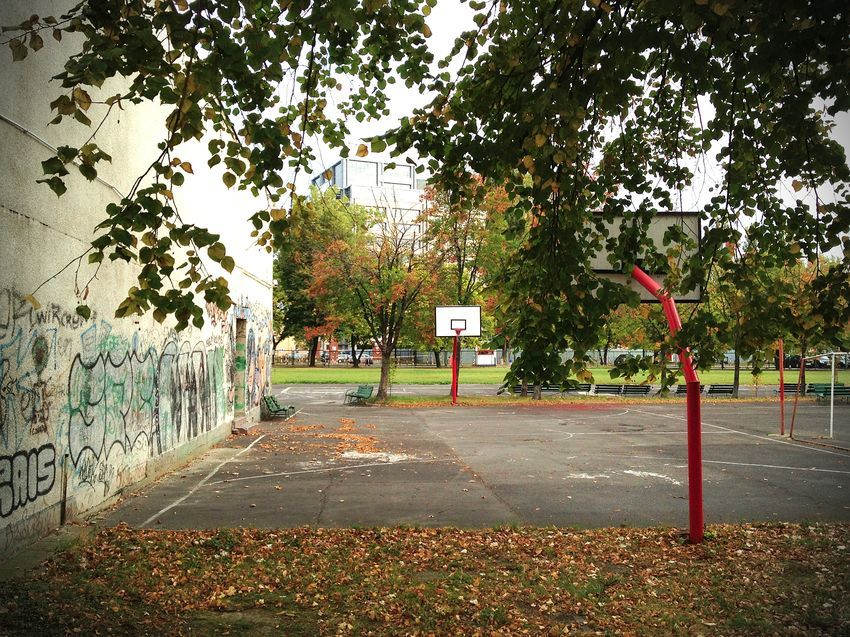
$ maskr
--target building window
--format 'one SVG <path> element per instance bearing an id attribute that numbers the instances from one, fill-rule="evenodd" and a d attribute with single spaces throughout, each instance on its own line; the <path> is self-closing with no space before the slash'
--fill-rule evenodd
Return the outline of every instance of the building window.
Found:
<path id="1" fill-rule="evenodd" d="M 349 160 L 348 165 L 348 183 L 354 185 L 373 186 L 377 186 L 377 164 L 374 162 L 353 160 Z"/>
<path id="2" fill-rule="evenodd" d="M 393 168 L 384 168 L 382 179 L 384 183 L 390 183 L 403 186 L 410 188 L 412 184 L 411 173 L 412 168 L 409 166 L 396 166 Z"/>

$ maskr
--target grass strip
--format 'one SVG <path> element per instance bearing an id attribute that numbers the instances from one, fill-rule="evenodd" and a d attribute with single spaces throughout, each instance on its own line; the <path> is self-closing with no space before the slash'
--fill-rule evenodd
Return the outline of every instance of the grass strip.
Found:
<path id="1" fill-rule="evenodd" d="M 366 384 L 378 384 L 380 377 L 380 370 L 377 366 L 358 368 L 329 366 L 331 367 L 275 367 L 272 371 L 272 384 L 345 384 L 349 385 Z M 395 384 L 449 385 L 451 381 L 451 369 L 417 368 L 396 368 L 393 378 Z M 502 385 L 507 369 L 503 367 L 471 367 L 460 369 L 460 383 Z M 732 370 L 710 370 L 699 373 L 702 384 L 733 384 L 733 374 Z M 603 383 L 623 383 L 622 379 L 611 380 L 608 368 L 594 368 L 590 370 L 596 382 Z M 830 372 L 825 370 L 807 370 L 806 382 L 830 382 Z M 771 370 L 763 373 L 759 378 L 759 385 L 777 385 L 779 381 L 778 371 Z M 741 379 L 741 386 L 752 387 L 753 376 L 742 372 Z M 797 383 L 796 372 L 786 372 L 785 382 Z M 836 379 L 850 384 L 850 377 L 846 378 L 842 376 Z M 639 384 L 643 378 L 639 377 L 627 384 Z"/>

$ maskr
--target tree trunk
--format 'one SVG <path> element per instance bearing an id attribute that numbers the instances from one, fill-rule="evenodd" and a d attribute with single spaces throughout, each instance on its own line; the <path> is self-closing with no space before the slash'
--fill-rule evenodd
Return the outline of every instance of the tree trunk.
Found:
<path id="1" fill-rule="evenodd" d="M 739 355 L 737 343 L 734 356 L 733 386 L 733 391 L 732 395 L 735 399 L 739 397 L 740 369 L 740 353 Z"/>
<path id="2" fill-rule="evenodd" d="M 807 353 L 807 339 L 803 337 L 800 342 L 800 350 L 801 352 L 799 366 L 800 364 L 800 376 L 801 390 L 802 395 L 806 395 L 806 363 L 804 359 Z"/>
<path id="3" fill-rule="evenodd" d="M 523 397 L 527 397 L 528 393 L 528 386 L 527 381 L 523 380 L 521 384 L 521 391 L 520 395 Z"/>
<path id="4" fill-rule="evenodd" d="M 356 356 L 356 336 L 352 333 L 350 340 L 351 356 L 352 364 L 354 368 L 359 368 L 360 360 L 360 356 Z M 362 351 L 361 354 L 362 357 Z"/>
<path id="5" fill-rule="evenodd" d="M 390 377 L 390 367 L 392 362 L 391 351 L 386 351 L 382 345 L 381 350 L 382 355 L 381 362 L 381 369 L 379 385 L 376 399 L 383 402 L 388 396 Z"/>
<path id="6" fill-rule="evenodd" d="M 540 383 L 535 383 L 533 387 L 533 400 L 541 400 L 542 396 Z"/>
<path id="7" fill-rule="evenodd" d="M 435 359 L 435 364 L 436 368 L 440 368 L 442 367 L 441 358 L 441 350 L 439 349 L 434 348 L 432 351 L 434 355 Z"/>
<path id="8" fill-rule="evenodd" d="M 317 336 L 311 339 L 308 360 L 309 367 L 316 367 L 316 356 L 318 348 L 319 342 L 319 337 Z"/>

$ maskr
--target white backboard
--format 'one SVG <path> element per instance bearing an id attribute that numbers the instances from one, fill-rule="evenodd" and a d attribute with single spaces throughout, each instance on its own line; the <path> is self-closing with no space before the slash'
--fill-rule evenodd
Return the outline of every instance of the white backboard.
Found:
<path id="1" fill-rule="evenodd" d="M 701 242 L 701 226 L 698 212 L 660 212 L 651 220 L 646 233 L 648 238 L 652 240 L 655 246 L 654 251 L 665 256 L 672 247 L 677 249 L 678 245 L 670 244 L 665 246 L 663 240 L 665 234 L 671 226 L 677 226 L 695 243 L 695 247 L 684 247 L 677 258 L 680 262 L 684 262 L 699 251 Z M 616 271 L 608 259 L 609 251 L 604 248 L 591 261 L 591 267 L 595 273 L 617 283 L 630 285 L 631 289 L 639 294 L 643 302 L 658 302 L 653 295 L 633 280 L 629 282 L 630 272 Z M 701 288 L 682 292 L 675 292 L 674 298 L 677 303 L 692 303 L 701 301 Z M 617 218 L 613 221 L 604 223 L 611 237 L 619 236 L 622 219 Z M 660 284 L 664 283 L 665 272 L 651 271 L 648 267 L 644 266 L 648 273 Z"/>
<path id="2" fill-rule="evenodd" d="M 455 329 L 461 329 L 460 336 L 475 337 L 481 337 L 481 306 L 435 306 L 435 337 L 454 337 L 456 333 Z"/>

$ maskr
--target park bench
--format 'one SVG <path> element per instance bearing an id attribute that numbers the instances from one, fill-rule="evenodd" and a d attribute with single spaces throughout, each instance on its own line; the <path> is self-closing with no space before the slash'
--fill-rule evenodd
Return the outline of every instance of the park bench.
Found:
<path id="1" fill-rule="evenodd" d="M 733 396 L 734 385 L 730 384 L 713 384 L 708 386 L 706 393 L 706 395 L 711 396 Z"/>
<path id="2" fill-rule="evenodd" d="M 799 387 L 797 383 L 783 383 L 782 387 L 785 394 L 798 394 L 798 388 Z M 777 396 L 779 393 L 779 389 L 775 389 L 773 393 Z"/>
<path id="3" fill-rule="evenodd" d="M 345 399 L 344 404 L 364 404 L 372 395 L 374 388 L 372 385 L 359 385 L 356 390 L 348 390 L 345 394 Z"/>
<path id="4" fill-rule="evenodd" d="M 831 385 L 830 383 L 809 383 L 806 387 L 806 393 L 818 395 L 818 394 L 830 391 Z M 836 383 L 836 389 L 839 387 L 843 387 L 844 383 Z"/>
<path id="5" fill-rule="evenodd" d="M 262 398 L 269 416 L 282 416 L 287 418 L 294 414 L 295 408 L 293 404 L 281 405 L 273 395 L 267 395 Z"/>
<path id="6" fill-rule="evenodd" d="M 687 396 L 687 383 L 681 383 L 683 384 L 678 384 L 675 393 L 676 396 Z M 704 386 L 703 384 L 700 384 L 700 393 L 702 393 Z"/>
<path id="7" fill-rule="evenodd" d="M 846 400 L 850 400 L 850 387 L 839 384 L 835 384 L 837 385 L 833 388 L 828 385 L 814 392 L 818 400 L 828 399 L 832 396 L 838 398 L 842 398 Z"/>
<path id="8" fill-rule="evenodd" d="M 563 392 L 559 386 L 542 385 L 540 388 L 541 394 L 559 394 Z M 518 384 L 510 388 L 511 393 L 516 394 L 521 394 L 522 390 L 522 386 Z M 534 386 L 530 384 L 527 387 L 527 391 L 529 395 L 532 395 L 534 391 Z M 501 387 L 497 392 L 499 395 L 509 390 L 507 387 Z"/>
<path id="9" fill-rule="evenodd" d="M 649 394 L 651 390 L 651 385 L 624 385 L 622 393 L 625 396 L 645 396 Z"/>
<path id="10" fill-rule="evenodd" d="M 595 384 L 595 394 L 600 395 L 618 395 L 622 394 L 623 389 L 624 385 L 606 384 Z"/>

